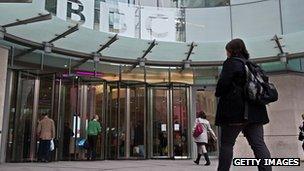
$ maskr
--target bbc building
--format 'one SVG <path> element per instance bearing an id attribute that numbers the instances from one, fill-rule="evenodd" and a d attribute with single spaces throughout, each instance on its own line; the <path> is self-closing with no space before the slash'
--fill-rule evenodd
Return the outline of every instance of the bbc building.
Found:
<path id="1" fill-rule="evenodd" d="M 87 136 L 86 130 L 88 122 L 95 114 L 99 115 L 102 131 L 97 143 L 97 160 L 124 159 L 194 159 L 196 147 L 191 135 L 197 111 L 204 111 L 214 131 L 219 135 L 220 129 L 214 125 L 217 102 L 215 88 L 221 70 L 222 62 L 226 59 L 225 44 L 234 38 L 241 38 L 245 41 L 252 60 L 259 64 L 266 72 L 279 91 L 279 100 L 267 106 L 271 123 L 265 126 L 265 140 L 273 157 L 297 157 L 304 158 L 301 142 L 297 140 L 298 128 L 302 122 L 301 116 L 304 112 L 304 15 L 304 0 L 299 0 L 173 0 L 27 0 L 22 2 L 10 1 L 0 3 L 0 129 L 0 162 L 19 162 L 36 161 L 38 144 L 36 135 L 38 122 L 42 113 L 47 113 L 55 122 L 58 144 L 52 155 L 53 160 L 85 160 L 86 151 L 79 145 Z M 244 136 L 240 133 L 235 146 L 235 157 L 252 157 L 253 155 Z M 214 142 L 207 146 L 211 156 L 218 158 L 218 142 Z"/>

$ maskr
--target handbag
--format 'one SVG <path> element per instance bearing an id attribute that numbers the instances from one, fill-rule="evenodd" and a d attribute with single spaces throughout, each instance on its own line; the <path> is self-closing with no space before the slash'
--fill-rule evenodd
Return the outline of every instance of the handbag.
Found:
<path id="1" fill-rule="evenodd" d="M 53 151 L 55 148 L 54 140 L 52 139 L 50 142 L 50 151 Z"/>

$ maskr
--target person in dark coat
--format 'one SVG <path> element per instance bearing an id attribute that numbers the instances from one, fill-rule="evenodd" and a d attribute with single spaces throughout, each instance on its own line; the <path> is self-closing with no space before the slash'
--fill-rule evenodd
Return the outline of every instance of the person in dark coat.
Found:
<path id="1" fill-rule="evenodd" d="M 299 128 L 302 133 L 304 133 L 304 114 L 302 114 L 303 123 Z M 304 150 L 304 140 L 302 144 L 303 152 Z"/>
<path id="2" fill-rule="evenodd" d="M 215 94 L 219 99 L 216 116 L 215 124 L 221 128 L 220 145 L 219 160 L 218 171 L 229 171 L 233 155 L 233 147 L 237 137 L 241 131 L 242 131 L 253 151 L 256 158 L 270 158 L 270 153 L 264 141 L 263 125 L 269 122 L 267 111 L 265 105 L 253 104 L 246 101 L 245 98 L 243 88 L 246 82 L 246 73 L 244 64 L 239 60 L 235 59 L 237 58 L 250 59 L 244 42 L 240 39 L 234 39 L 226 45 L 227 58 L 223 65 L 222 71 L 218 81 Z M 259 171 L 263 170 L 268 171 L 272 169 L 270 166 L 264 166 L 262 164 L 257 167 Z"/>

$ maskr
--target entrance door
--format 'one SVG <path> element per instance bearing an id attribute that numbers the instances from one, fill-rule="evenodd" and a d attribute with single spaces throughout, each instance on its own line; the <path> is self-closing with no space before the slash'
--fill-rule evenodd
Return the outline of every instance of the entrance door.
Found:
<path id="1" fill-rule="evenodd" d="M 145 132 L 146 128 L 146 89 L 144 84 L 141 84 L 137 85 L 132 85 L 128 86 L 129 94 L 129 112 L 127 115 L 127 122 L 129 126 L 128 134 L 129 142 L 129 156 L 127 157 L 134 158 L 145 158 L 146 156 L 146 136 Z"/>
<path id="2" fill-rule="evenodd" d="M 188 158 L 189 156 L 188 134 L 189 130 L 188 110 L 187 105 L 188 107 L 187 100 L 187 88 L 185 87 L 173 87 L 172 111 L 173 129 L 173 152 L 174 158 Z"/>
<path id="3" fill-rule="evenodd" d="M 152 142 L 150 150 L 153 158 L 189 158 L 190 145 L 189 140 L 189 115 L 188 117 L 189 109 L 186 107 L 189 106 L 189 96 L 188 98 L 189 91 L 187 87 L 183 86 L 170 86 L 151 87 L 149 91 L 150 95 L 149 109 L 151 124 L 150 141 Z"/>
<path id="4" fill-rule="evenodd" d="M 152 135 L 150 142 L 152 157 L 157 158 L 168 158 L 170 157 L 169 152 L 169 121 L 169 91 L 167 88 L 163 88 L 157 87 L 159 88 L 151 88 L 150 91 L 150 101 L 151 99 L 149 106 L 150 115 L 150 119 L 152 122 L 151 127 L 152 125 L 152 130 L 150 134 Z"/>
<path id="5" fill-rule="evenodd" d="M 7 157 L 7 162 L 16 162 L 33 161 L 36 156 L 36 137 L 37 115 L 37 102 L 35 105 L 35 101 L 37 101 L 38 96 L 39 82 L 37 76 L 25 72 L 19 71 L 15 71 L 13 78 L 13 86 L 16 91 L 12 93 L 12 99 L 10 109 L 9 132 L 8 136 Z"/>
<path id="6" fill-rule="evenodd" d="M 59 160 L 87 160 L 87 150 L 83 146 L 84 141 L 87 139 L 87 131 L 88 122 L 93 118 L 95 114 L 99 116 L 99 121 L 102 126 L 104 121 L 103 118 L 103 106 L 104 101 L 103 97 L 104 87 L 102 80 L 96 81 L 88 80 L 84 78 L 78 77 L 68 77 L 61 79 L 59 83 L 55 84 L 61 88 L 56 88 L 60 93 L 58 107 L 58 124 L 59 154 Z M 103 159 L 103 147 L 104 142 L 103 133 L 98 136 L 97 145 L 97 150 L 96 159 Z"/>
<path id="7" fill-rule="evenodd" d="M 136 84 L 129 84 L 118 82 L 113 83 L 108 83 L 108 109 L 106 117 L 106 137 L 107 141 L 105 149 L 107 149 L 106 156 L 109 159 L 143 158 L 146 156 L 145 147 L 145 130 L 145 104 L 146 92 L 144 83 L 140 85 Z"/>

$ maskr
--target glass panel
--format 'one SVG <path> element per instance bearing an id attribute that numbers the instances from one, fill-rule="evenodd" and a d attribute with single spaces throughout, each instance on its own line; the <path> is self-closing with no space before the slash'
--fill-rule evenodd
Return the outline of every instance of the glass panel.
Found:
<path id="1" fill-rule="evenodd" d="M 12 93 L 16 93 L 16 104 L 12 103 L 10 108 L 11 113 L 9 129 L 9 144 L 8 148 L 11 149 L 9 161 L 27 161 L 31 160 L 30 151 L 31 138 L 32 133 L 33 103 L 34 97 L 35 77 L 26 74 L 20 73 L 20 74 L 17 86 L 18 86 L 17 91 Z"/>
<path id="2" fill-rule="evenodd" d="M 233 37 L 247 37 L 245 38 L 260 36 L 264 36 L 268 35 L 272 36 L 276 34 L 281 34 L 280 12 L 279 5 L 279 0 L 270 0 L 268 1 L 264 1 L 257 3 L 252 3 L 243 5 L 239 5 L 231 6 L 232 18 Z"/>
<path id="3" fill-rule="evenodd" d="M 42 115 L 43 113 L 47 113 L 50 118 L 54 120 L 55 123 L 57 123 L 58 119 L 57 115 L 53 112 L 53 75 L 48 75 L 46 76 L 41 76 L 40 79 L 39 97 L 38 106 L 38 113 L 37 111 L 38 119 L 40 120 L 42 119 Z M 55 158 L 55 152 L 52 152 L 51 155 L 51 159 L 54 160 Z M 38 147 L 38 141 L 36 146 Z M 56 127 L 55 125 L 55 129 L 56 131 Z"/>
<path id="4" fill-rule="evenodd" d="M 129 81 L 133 81 L 144 82 L 144 72 L 145 72 L 143 67 L 138 67 L 138 66 L 131 71 L 132 66 L 124 66 L 123 68 L 122 66 L 121 80 Z"/>
<path id="5" fill-rule="evenodd" d="M 156 68 L 146 67 L 146 82 L 149 83 L 156 83 L 169 82 L 169 69 L 167 68 Z"/>
<path id="6" fill-rule="evenodd" d="M 181 2 L 183 2 L 184 6 L 189 7 L 195 8 L 210 7 L 224 6 L 229 5 L 229 1 L 231 0 L 184 0 L 184 3 L 183 0 L 178 0 Z"/>
<path id="7" fill-rule="evenodd" d="M 145 141 L 144 143 L 145 137 L 145 129 L 144 131 L 145 125 L 144 126 L 145 120 L 145 88 L 134 87 L 130 87 L 130 124 L 127 126 L 130 126 L 130 156 L 133 157 L 145 157 Z"/>
<path id="8" fill-rule="evenodd" d="M 304 10 L 304 1 L 302 0 L 281 0 L 282 6 L 281 4 L 282 10 L 283 29 L 283 34 L 295 32 L 302 31 L 304 30 L 304 18 L 298 16 L 302 16 L 302 14 Z"/>
<path id="9" fill-rule="evenodd" d="M 188 124 L 187 105 L 186 88 L 174 88 L 173 91 L 173 103 L 172 101 L 173 107 L 173 151 L 174 157 L 181 156 L 188 156 L 188 133 L 187 135 L 188 129 Z"/>
<path id="10" fill-rule="evenodd" d="M 108 87 L 109 91 L 109 96 L 108 100 L 109 100 L 108 104 L 109 104 L 107 115 L 107 126 L 106 130 L 107 136 L 107 158 L 110 159 L 115 159 L 123 157 L 127 156 L 126 155 L 126 121 L 126 89 L 124 88 L 116 88 L 118 87 L 118 83 L 114 83 L 116 84 L 111 85 Z"/>
<path id="11" fill-rule="evenodd" d="M 178 10 L 175 8 L 162 8 L 150 7 L 146 6 L 142 8 L 141 13 L 141 25 L 140 23 L 141 29 L 141 39 L 144 39 L 151 40 L 155 39 L 159 41 L 176 41 L 176 24 L 175 19 L 177 18 L 177 14 Z"/>
<path id="12" fill-rule="evenodd" d="M 80 136 L 78 130 L 79 126 L 77 126 L 80 120 L 78 114 L 77 116 L 78 109 L 77 111 L 78 99 L 78 80 L 74 77 L 70 77 L 72 78 L 66 78 L 62 79 L 61 95 L 60 104 L 60 112 L 59 116 L 60 130 L 60 137 L 64 137 L 63 138 L 59 138 L 59 146 L 61 153 L 61 157 L 59 157 L 63 160 L 67 160 L 76 159 L 77 138 Z M 57 82 L 56 85 L 58 85 Z"/>
<path id="13" fill-rule="evenodd" d="M 193 70 L 191 69 L 186 69 L 181 72 L 180 70 L 171 70 L 171 82 L 182 83 L 189 84 L 193 84 Z"/>
<path id="14" fill-rule="evenodd" d="M 230 8 L 228 7 L 219 7 L 217 8 L 186 8 L 186 34 L 187 42 L 195 41 L 195 42 L 218 41 L 229 41 L 231 38 L 231 33 L 230 12 Z"/>
<path id="15" fill-rule="evenodd" d="M 259 0 L 230 0 L 231 2 L 230 1 L 231 5 L 241 4 L 254 2 L 261 1 Z"/>
<path id="16" fill-rule="evenodd" d="M 16 109 L 16 104 L 17 92 L 15 91 L 13 91 L 17 89 L 18 74 L 17 73 L 13 73 L 12 82 L 12 89 L 10 107 L 10 111 L 9 116 L 10 114 L 9 123 L 9 127 L 7 145 L 6 157 L 6 161 L 9 162 L 18 161 L 14 158 L 13 157 L 13 152 L 15 145 L 14 147 L 15 138 L 17 138 L 15 134 L 16 131 L 14 131 L 15 129 L 15 117 L 17 116 Z"/>
<path id="17" fill-rule="evenodd" d="M 153 101 L 152 107 L 153 125 L 153 156 L 169 156 L 168 147 L 168 105 L 168 90 L 164 89 L 154 89 L 153 92 L 152 102 Z"/>
<path id="18" fill-rule="evenodd" d="M 53 115 L 52 103 L 53 91 L 53 75 L 48 76 L 40 77 L 40 84 L 39 95 L 39 99 L 38 114 L 40 114 L 47 113 L 51 118 L 55 117 Z"/>
<path id="19" fill-rule="evenodd" d="M 219 73 L 219 71 L 218 67 L 195 67 L 194 69 L 193 67 L 194 84 L 199 85 L 216 85 L 217 81 L 217 77 Z"/>
<path id="20" fill-rule="evenodd" d="M 118 98 L 119 102 L 119 108 L 118 117 L 116 121 L 118 122 L 118 129 L 117 127 L 118 132 L 117 137 L 118 135 L 119 141 L 118 140 L 119 148 L 119 157 L 126 157 L 126 143 L 127 135 L 126 137 L 127 128 L 127 124 L 126 120 L 127 120 L 126 116 L 126 112 L 127 94 L 126 95 L 127 91 L 126 88 L 120 88 L 119 90 L 119 94 Z"/>
<path id="21" fill-rule="evenodd" d="M 88 119 L 92 119 L 95 114 L 99 116 L 99 122 L 103 124 L 101 124 L 102 130 L 102 134 L 98 136 L 98 138 L 96 148 L 96 155 L 97 159 L 103 159 L 104 148 L 104 134 L 104 121 L 101 119 L 103 118 L 102 114 L 102 103 L 103 105 L 104 86 L 102 85 L 89 85 L 88 87 L 87 104 L 86 106 L 87 108 Z"/>
<path id="22" fill-rule="evenodd" d="M 214 95 L 215 91 L 210 91 L 198 90 L 196 93 L 196 112 L 204 111 L 205 112 L 207 116 L 207 120 L 210 122 L 211 126 L 217 136 L 217 128 L 215 125 L 215 124 L 216 105 L 217 105 L 216 99 Z M 214 140 L 210 137 L 208 137 L 208 141 L 207 150 L 210 154 L 215 156 L 217 155 L 218 147 L 217 142 L 213 141 Z"/>
<path id="23" fill-rule="evenodd" d="M 108 87 L 109 91 L 109 96 L 108 100 L 109 107 L 108 105 L 107 120 L 107 129 L 106 127 L 107 135 L 107 150 L 108 148 L 107 154 L 107 158 L 110 159 L 115 159 L 117 156 L 117 146 L 118 148 L 117 139 L 117 129 L 116 131 L 117 124 L 118 100 L 118 90 L 119 89 L 115 88 L 116 89 Z M 124 149 L 120 149 L 119 151 L 123 151 L 119 153 L 123 153 Z M 125 143 L 123 143 L 122 146 L 123 148 Z"/>

